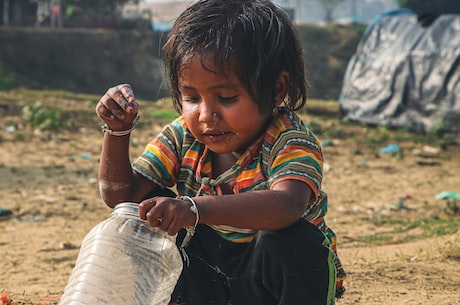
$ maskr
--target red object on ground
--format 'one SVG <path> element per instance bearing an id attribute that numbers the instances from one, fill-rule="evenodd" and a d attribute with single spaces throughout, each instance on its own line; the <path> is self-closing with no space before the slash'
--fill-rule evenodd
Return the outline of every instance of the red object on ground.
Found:
<path id="1" fill-rule="evenodd" d="M 9 298 L 8 293 L 3 293 L 0 298 L 0 301 L 3 303 L 0 305 L 11 305 L 11 302 Z"/>

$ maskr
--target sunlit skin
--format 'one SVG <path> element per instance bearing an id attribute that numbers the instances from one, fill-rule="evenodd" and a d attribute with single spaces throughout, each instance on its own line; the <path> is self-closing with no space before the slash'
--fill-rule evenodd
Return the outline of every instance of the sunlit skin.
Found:
<path id="1" fill-rule="evenodd" d="M 262 113 L 258 106 L 238 79 L 231 75 L 212 72 L 217 69 L 211 60 L 197 56 L 193 56 L 190 61 L 183 65 L 179 75 L 179 87 L 181 95 L 183 114 L 188 128 L 197 140 L 205 144 L 213 152 L 220 154 L 244 151 L 265 129 L 266 124 L 271 117 L 271 112 Z"/>

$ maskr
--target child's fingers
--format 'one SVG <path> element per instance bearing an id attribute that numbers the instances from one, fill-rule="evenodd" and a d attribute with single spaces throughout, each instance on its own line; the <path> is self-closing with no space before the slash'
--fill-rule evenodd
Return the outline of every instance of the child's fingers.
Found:
<path id="1" fill-rule="evenodd" d="M 126 129 L 131 127 L 139 109 L 138 104 L 136 103 L 134 95 L 130 85 L 126 84 L 122 84 L 108 89 L 106 93 L 101 97 L 96 107 L 96 112 L 98 115 L 105 123 L 110 124 L 110 128 Z"/>
<path id="2" fill-rule="evenodd" d="M 179 200 L 167 197 L 155 197 L 142 201 L 139 205 L 139 217 L 147 221 L 151 226 L 160 228 L 161 230 L 166 232 L 170 235 L 175 235 L 180 229 L 184 227 L 184 214 L 183 203 Z"/>
<path id="3" fill-rule="evenodd" d="M 159 207 L 156 198 L 150 198 L 152 199 L 145 200 L 139 204 L 139 217 L 147 221 L 151 226 L 156 227 L 160 227 L 160 229 L 164 230 L 165 225 L 168 226 L 170 221 L 164 214 L 161 207 Z"/>
<path id="4" fill-rule="evenodd" d="M 169 225 L 166 231 L 169 235 L 173 236 L 178 233 L 181 228 L 181 223 L 175 218 L 174 218 Z"/>
<path id="5" fill-rule="evenodd" d="M 163 231 L 168 232 L 169 229 L 172 223 L 174 218 L 170 216 L 173 216 L 171 215 L 167 216 L 169 217 L 162 217 L 159 221 L 159 228 Z"/>
<path id="6" fill-rule="evenodd" d="M 119 87 L 121 92 L 122 92 L 124 97 L 128 103 L 131 103 L 135 102 L 135 97 L 132 89 L 130 85 L 128 84 L 124 84 L 117 86 Z"/>
<path id="7" fill-rule="evenodd" d="M 155 198 L 151 198 L 141 202 L 138 207 L 139 211 L 139 217 L 142 219 L 147 220 L 147 215 L 150 211 L 156 204 Z"/>
<path id="8" fill-rule="evenodd" d="M 112 120 L 116 118 L 120 120 L 123 120 L 125 116 L 125 112 L 115 100 L 107 94 L 100 99 L 98 104 L 96 107 L 96 111 L 100 117 L 104 119 L 105 118 Z"/>
<path id="9" fill-rule="evenodd" d="M 122 109 L 127 113 L 131 113 L 137 110 L 137 104 L 135 101 L 135 99 L 133 91 L 130 85 L 126 84 L 122 84 L 115 87 L 110 88 L 107 93 L 120 107 Z"/>
<path id="10" fill-rule="evenodd" d="M 106 119 L 111 120 L 115 119 L 115 117 L 112 112 L 113 111 L 110 111 L 102 100 L 102 97 L 101 99 L 96 106 L 96 109 L 95 109 L 98 116 L 105 121 Z"/>

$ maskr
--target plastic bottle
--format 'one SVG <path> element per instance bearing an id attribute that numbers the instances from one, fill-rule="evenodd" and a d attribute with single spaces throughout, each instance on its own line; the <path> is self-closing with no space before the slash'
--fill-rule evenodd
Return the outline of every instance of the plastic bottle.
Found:
<path id="1" fill-rule="evenodd" d="M 94 227 L 84 238 L 76 263 L 60 301 L 60 305 L 75 304 L 95 305 L 100 304 L 167 305 L 178 278 L 182 269 L 182 259 L 175 243 L 175 236 L 171 236 L 157 228 L 152 227 L 138 217 L 138 207 L 136 203 L 121 203 L 114 208 L 109 218 Z"/>

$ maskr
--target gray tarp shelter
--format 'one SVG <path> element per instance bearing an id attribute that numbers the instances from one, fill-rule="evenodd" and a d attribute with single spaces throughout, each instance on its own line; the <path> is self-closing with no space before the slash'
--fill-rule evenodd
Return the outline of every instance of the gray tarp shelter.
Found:
<path id="1" fill-rule="evenodd" d="M 427 132 L 440 129 L 450 132 L 460 133 L 460 15 L 440 15 L 431 24 L 424 27 L 415 14 L 406 10 L 382 14 L 368 27 L 348 65 L 344 78 L 339 101 L 342 119 L 373 125 L 383 125 L 391 127 L 404 127 L 420 132 Z"/>

